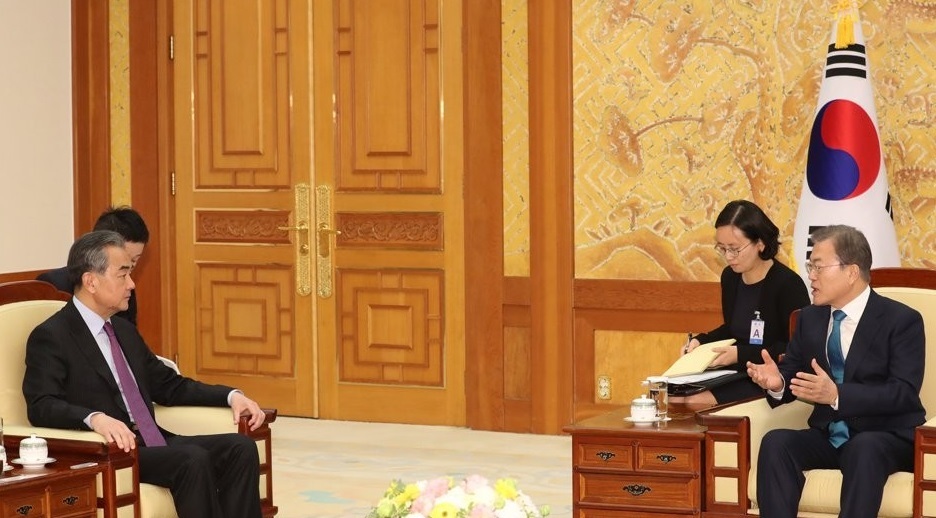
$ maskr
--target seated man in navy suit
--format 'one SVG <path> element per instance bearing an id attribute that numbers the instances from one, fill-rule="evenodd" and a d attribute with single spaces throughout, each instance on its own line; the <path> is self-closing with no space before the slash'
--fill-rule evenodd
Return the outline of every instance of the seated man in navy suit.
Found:
<path id="1" fill-rule="evenodd" d="M 149 239 L 149 231 L 141 215 L 132 208 L 125 206 L 108 208 L 98 217 L 93 230 L 110 230 L 116 232 L 122 236 L 126 243 L 126 247 L 134 267 L 142 256 L 145 247 Z M 61 291 L 73 294 L 75 286 L 71 284 L 66 267 L 62 267 L 40 274 L 37 279 L 53 284 Z M 115 315 L 121 317 L 136 325 L 137 311 L 136 291 L 132 291 L 130 297 L 127 310 L 119 312 Z"/>
<path id="2" fill-rule="evenodd" d="M 767 391 L 766 401 L 773 407 L 799 399 L 815 403 L 806 430 L 770 430 L 762 441 L 757 466 L 757 496 L 761 517 L 795 517 L 805 481 L 803 471 L 815 469 L 840 469 L 843 479 L 840 500 L 840 517 L 876 517 L 881 506 L 884 484 L 891 473 L 913 470 L 914 428 L 924 423 L 925 411 L 919 396 L 924 374 L 925 352 L 924 324 L 920 314 L 908 306 L 877 294 L 869 285 L 872 260 L 870 247 L 864 235 L 855 228 L 837 224 L 812 232 L 813 248 L 807 267 L 814 304 L 802 309 L 785 356 L 777 364 L 765 353 L 763 365 L 748 363 L 748 373 L 755 382 Z"/>

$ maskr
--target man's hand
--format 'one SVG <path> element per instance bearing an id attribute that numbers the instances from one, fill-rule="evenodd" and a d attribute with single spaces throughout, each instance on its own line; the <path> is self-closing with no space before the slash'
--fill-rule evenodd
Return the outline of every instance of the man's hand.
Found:
<path id="1" fill-rule="evenodd" d="M 752 362 L 747 362 L 747 372 L 753 381 L 762 388 L 775 392 L 780 392 L 783 388 L 783 380 L 776 364 L 766 349 L 760 352 L 765 363 L 761 364 L 755 364 Z"/>
<path id="2" fill-rule="evenodd" d="M 711 366 L 714 367 L 718 367 L 732 365 L 738 362 L 738 357 L 737 346 L 721 346 L 712 348 L 712 351 L 720 354 L 712 361 Z"/>
<path id="3" fill-rule="evenodd" d="M 241 415 L 249 414 L 250 418 L 248 422 L 251 431 L 255 430 L 262 425 L 265 420 L 266 415 L 256 402 L 248 398 L 241 392 L 236 392 L 232 395 L 231 402 L 231 407 L 233 411 L 234 423 L 237 424 Z"/>
<path id="4" fill-rule="evenodd" d="M 825 371 L 821 369 L 817 362 L 814 358 L 811 363 L 816 374 L 804 372 L 798 372 L 795 377 L 790 383 L 791 392 L 798 398 L 822 404 L 832 405 L 838 397 L 838 392 L 837 385 Z"/>
<path id="5" fill-rule="evenodd" d="M 113 442 L 126 453 L 135 448 L 135 433 L 129 429 L 125 423 L 99 412 L 91 416 L 90 421 L 91 428 L 96 432 L 105 438 L 106 442 Z"/>

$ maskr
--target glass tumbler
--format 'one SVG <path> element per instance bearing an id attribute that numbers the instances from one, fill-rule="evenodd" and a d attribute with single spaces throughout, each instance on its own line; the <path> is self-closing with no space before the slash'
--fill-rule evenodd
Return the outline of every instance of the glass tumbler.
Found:
<path id="1" fill-rule="evenodd" d="M 661 422 L 667 420 L 668 406 L 668 378 L 664 376 L 652 376 L 647 378 L 647 383 L 649 390 L 650 398 L 656 402 L 657 416 Z"/>

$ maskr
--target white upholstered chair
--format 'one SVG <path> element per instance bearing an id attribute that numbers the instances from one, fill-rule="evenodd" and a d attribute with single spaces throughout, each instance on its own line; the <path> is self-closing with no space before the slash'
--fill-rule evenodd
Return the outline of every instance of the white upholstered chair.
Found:
<path id="1" fill-rule="evenodd" d="M 707 427 L 705 441 L 706 465 L 704 469 L 705 485 L 703 516 L 731 517 L 758 514 L 756 496 L 756 463 L 761 440 L 768 430 L 779 428 L 804 428 L 813 406 L 799 401 L 771 409 L 762 397 L 751 401 L 717 407 L 699 414 L 699 422 Z M 927 341 L 925 377 L 921 391 L 927 422 L 916 429 L 915 450 L 915 473 L 895 473 L 888 479 L 879 516 L 891 518 L 904 517 L 936 516 L 936 270 L 900 268 L 883 268 L 872 270 L 872 285 L 879 294 L 905 303 L 922 313 Z M 799 506 L 799 517 L 838 517 L 841 474 L 838 470 L 811 470 L 806 473 L 806 483 Z"/>
<path id="2" fill-rule="evenodd" d="M 25 345 L 29 334 L 35 327 L 61 308 L 70 296 L 41 281 L 20 281 L 0 284 L 0 365 L 0 414 L 5 420 L 4 435 L 8 451 L 15 451 L 20 438 L 34 433 L 48 440 L 50 455 L 81 456 L 100 463 L 105 467 L 98 480 L 98 513 L 106 518 L 128 517 L 143 518 L 178 518 L 169 491 L 161 487 L 139 483 L 135 449 L 130 455 L 107 443 L 99 434 L 89 431 L 74 431 L 37 427 L 29 425 L 22 390 L 22 382 L 25 370 Z M 267 423 L 256 431 L 250 431 L 244 418 L 237 426 L 232 423 L 230 409 L 197 407 L 156 407 L 156 418 L 160 426 L 175 433 L 188 435 L 236 432 L 245 434 L 257 441 L 261 465 L 260 495 L 265 518 L 273 517 L 278 512 L 272 501 L 271 433 L 268 424 L 276 419 L 276 411 L 267 411 Z"/>

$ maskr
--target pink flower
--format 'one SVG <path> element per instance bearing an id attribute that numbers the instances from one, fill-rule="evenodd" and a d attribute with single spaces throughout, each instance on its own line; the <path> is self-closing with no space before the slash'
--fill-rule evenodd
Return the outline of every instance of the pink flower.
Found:
<path id="1" fill-rule="evenodd" d="M 428 496 L 434 499 L 446 493 L 451 485 L 451 479 L 447 477 L 441 477 L 427 481 L 426 487 L 423 491 L 423 494 Z"/>
<path id="2" fill-rule="evenodd" d="M 495 511 L 490 507 L 486 505 L 481 504 L 474 507 L 469 515 L 469 518 L 495 518 Z"/>
<path id="3" fill-rule="evenodd" d="M 464 482 L 465 486 L 465 492 L 471 494 L 476 493 L 480 489 L 488 486 L 488 480 L 482 476 L 474 474 L 467 477 Z"/>

